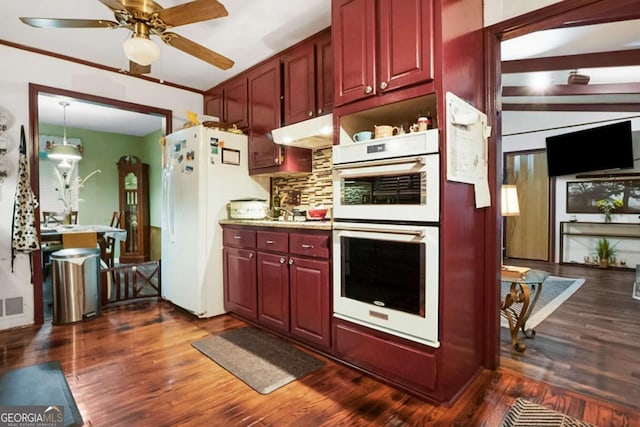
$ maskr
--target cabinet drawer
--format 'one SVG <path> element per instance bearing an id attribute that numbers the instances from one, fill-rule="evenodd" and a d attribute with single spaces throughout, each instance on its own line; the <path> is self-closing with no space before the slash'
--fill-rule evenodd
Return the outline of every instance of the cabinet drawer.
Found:
<path id="1" fill-rule="evenodd" d="M 334 335 L 335 353 L 341 359 L 367 370 L 397 382 L 412 389 L 428 392 L 435 389 L 437 368 L 436 355 L 402 343 L 385 334 L 378 334 L 374 331 L 368 332 L 363 328 L 335 319 L 334 324 Z"/>
<path id="2" fill-rule="evenodd" d="M 329 235 L 316 235 L 295 233 L 291 233 L 289 238 L 290 240 L 290 253 L 304 256 L 324 258 L 329 258 L 330 254 L 330 239 Z"/>
<path id="3" fill-rule="evenodd" d="M 256 248 L 256 232 L 253 230 L 249 230 L 234 228 L 223 228 L 223 245 L 244 248 Z"/>
<path id="4" fill-rule="evenodd" d="M 261 250 L 265 250 L 277 252 L 288 252 L 289 248 L 289 237 L 287 232 L 280 232 L 258 231 L 257 234 L 257 248 Z"/>

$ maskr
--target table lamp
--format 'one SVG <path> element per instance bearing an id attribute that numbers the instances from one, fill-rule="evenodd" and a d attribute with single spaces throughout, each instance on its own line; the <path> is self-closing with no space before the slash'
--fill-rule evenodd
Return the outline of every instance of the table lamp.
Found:
<path id="1" fill-rule="evenodd" d="M 520 214 L 519 207 L 517 189 L 516 185 L 502 185 L 501 190 L 501 212 L 502 216 L 516 216 Z M 502 268 L 503 272 L 508 269 L 503 263 Z M 503 246 L 503 252 L 502 259 L 504 259 L 504 252 L 505 248 Z"/>
<path id="2" fill-rule="evenodd" d="M 501 210 L 502 216 L 516 216 L 520 214 L 518 199 L 517 189 L 516 185 L 502 185 L 501 190 Z"/>

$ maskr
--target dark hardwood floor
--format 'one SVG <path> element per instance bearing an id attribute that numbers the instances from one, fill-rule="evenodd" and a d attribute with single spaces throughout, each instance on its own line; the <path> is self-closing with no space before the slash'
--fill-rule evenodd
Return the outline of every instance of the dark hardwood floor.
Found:
<path id="1" fill-rule="evenodd" d="M 191 346 L 193 342 L 212 334 L 244 326 L 244 322 L 228 315 L 207 319 L 197 319 L 165 302 L 146 300 L 110 307 L 99 317 L 72 325 L 54 326 L 49 324 L 0 331 L 0 371 L 51 360 L 60 360 L 86 426 L 412 426 L 498 426 L 510 406 L 519 396 L 599 426 L 640 426 L 640 412 L 565 389 L 501 368 L 496 371 L 483 371 L 451 407 L 433 405 L 388 386 L 345 366 L 320 356 L 326 363 L 322 368 L 267 395 L 260 395 Z M 520 358 L 535 357 L 537 342 L 547 331 L 540 326 L 538 335 Z"/>
<path id="2" fill-rule="evenodd" d="M 527 376 L 640 411 L 640 300 L 632 299 L 632 288 L 636 273 L 632 270 L 621 270 L 507 259 L 504 264 L 525 266 L 548 271 L 556 276 L 584 278 L 585 282 L 578 291 L 535 328 L 536 332 L 535 338 L 525 340 L 527 347 L 524 352 L 519 353 L 510 346 L 508 330 L 501 327 L 501 367 L 515 371 Z"/>

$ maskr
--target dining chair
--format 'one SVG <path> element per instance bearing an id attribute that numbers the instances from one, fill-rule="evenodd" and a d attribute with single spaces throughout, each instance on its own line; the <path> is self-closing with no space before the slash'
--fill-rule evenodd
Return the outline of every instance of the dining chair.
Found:
<path id="1" fill-rule="evenodd" d="M 105 238 L 106 243 L 102 249 L 101 257 L 108 267 L 109 268 L 113 268 L 115 264 L 115 246 L 116 238 L 109 236 Z M 112 215 L 110 226 L 116 228 L 120 228 L 120 220 L 122 216 L 123 212 L 121 211 L 114 211 Z"/>
<path id="2" fill-rule="evenodd" d="M 112 215 L 112 217 L 110 225 L 112 227 L 119 228 L 120 226 L 120 220 L 123 214 L 123 211 L 114 211 Z"/>

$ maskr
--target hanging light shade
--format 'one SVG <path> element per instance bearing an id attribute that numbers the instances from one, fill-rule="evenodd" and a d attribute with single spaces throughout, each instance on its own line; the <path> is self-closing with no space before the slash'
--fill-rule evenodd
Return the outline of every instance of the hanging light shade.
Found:
<path id="1" fill-rule="evenodd" d="M 149 65 L 158 60 L 160 56 L 160 47 L 149 39 L 149 30 L 147 26 L 139 22 L 135 24 L 134 33 L 131 38 L 127 39 L 123 44 L 123 49 L 125 54 L 128 59 L 140 65 L 145 66 Z"/>
<path id="2" fill-rule="evenodd" d="M 501 190 L 501 210 L 502 216 L 515 216 L 520 215 L 518 198 L 517 189 L 516 185 L 502 185 Z"/>
<path id="3" fill-rule="evenodd" d="M 82 156 L 77 146 L 67 143 L 66 120 L 66 108 L 70 103 L 61 100 L 59 103 L 63 108 L 63 139 L 62 144 L 53 144 L 53 145 L 47 155 L 48 158 L 55 160 L 59 160 L 68 162 L 80 160 Z"/>

